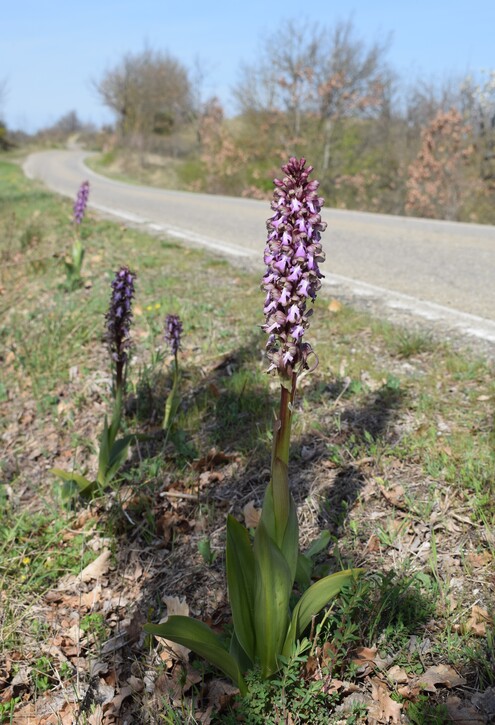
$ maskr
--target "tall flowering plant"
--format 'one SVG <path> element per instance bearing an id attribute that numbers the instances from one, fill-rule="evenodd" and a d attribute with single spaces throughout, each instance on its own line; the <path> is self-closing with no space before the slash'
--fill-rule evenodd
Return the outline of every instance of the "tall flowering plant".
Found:
<path id="1" fill-rule="evenodd" d="M 82 285 L 81 270 L 85 254 L 85 250 L 81 242 L 80 235 L 80 227 L 84 218 L 89 197 L 90 186 L 88 181 L 83 181 L 79 188 L 73 207 L 73 222 L 75 230 L 75 237 L 72 245 L 71 256 L 67 256 L 64 262 L 65 266 L 66 276 L 65 286 L 69 291 L 73 290 Z"/>
<path id="2" fill-rule="evenodd" d="M 74 224 L 79 225 L 81 224 L 85 215 L 86 209 L 88 203 L 90 186 L 87 180 L 80 185 L 73 208 L 73 220 Z"/>
<path id="3" fill-rule="evenodd" d="M 117 439 L 121 425 L 126 363 L 128 359 L 128 351 L 131 343 L 130 336 L 130 327 L 132 319 L 132 303 L 134 295 L 134 284 L 136 276 L 127 266 L 122 266 L 116 273 L 111 284 L 112 290 L 109 307 L 106 317 L 106 338 L 112 362 L 115 368 L 115 399 L 110 423 L 105 415 L 100 441 L 98 457 L 98 472 L 94 481 L 79 474 L 58 469 L 52 469 L 52 473 L 65 481 L 64 493 L 68 499 L 76 492 L 88 498 L 98 491 L 103 492 L 117 473 L 127 456 L 129 445 L 136 436 L 132 433 Z"/>
<path id="4" fill-rule="evenodd" d="M 132 303 L 134 296 L 134 288 L 136 275 L 126 266 L 122 266 L 117 272 L 111 284 L 112 291 L 109 309 L 106 315 L 107 328 L 106 333 L 106 339 L 115 370 L 115 395 L 122 394 L 125 383 L 125 373 L 129 350 L 131 345 L 130 330 L 133 315 L 132 310 Z"/>
<path id="5" fill-rule="evenodd" d="M 166 318 L 164 336 L 167 343 L 174 358 L 173 369 L 173 379 L 172 388 L 166 402 L 165 407 L 163 423 L 163 429 L 168 432 L 174 420 L 180 402 L 178 392 L 180 374 L 179 376 L 178 353 L 180 347 L 183 328 L 182 323 L 178 315 L 172 314 L 168 314 Z"/>
<path id="6" fill-rule="evenodd" d="M 265 493 L 260 521 L 252 541 L 246 528 L 229 515 L 227 522 L 226 564 L 228 589 L 234 628 L 229 653 L 220 640 L 205 624 L 185 617 L 172 616 L 162 625 L 146 625 L 146 631 L 184 645 L 212 662 L 235 681 L 244 695 L 248 691 L 242 674 L 257 663 L 265 679 L 276 673 L 316 614 L 360 572 L 356 569 L 338 572 L 319 580 L 307 588 L 292 609 L 291 597 L 296 580 L 307 581 L 307 568 L 298 546 L 298 524 L 295 504 L 289 488 L 288 469 L 291 421 L 298 376 L 302 371 L 316 367 L 317 360 L 309 343 L 303 340 L 312 311 L 307 305 L 315 300 L 323 276 L 318 266 L 324 259 L 321 244 L 321 234 L 326 227 L 320 216 L 323 199 L 317 195 L 318 181 L 308 181 L 312 168 L 302 159 L 291 158 L 283 168 L 284 179 L 276 179 L 274 197 L 271 205 L 273 213 L 267 222 L 268 234 L 264 257 L 267 268 L 262 282 L 266 295 L 264 307 L 265 321 L 263 328 L 268 335 L 267 350 L 270 372 L 278 376 L 280 383 L 280 406 L 274 429 L 270 482 Z"/>

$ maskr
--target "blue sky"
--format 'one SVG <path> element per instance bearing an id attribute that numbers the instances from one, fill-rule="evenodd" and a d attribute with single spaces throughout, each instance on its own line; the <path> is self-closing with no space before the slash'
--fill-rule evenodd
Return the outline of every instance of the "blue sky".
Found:
<path id="1" fill-rule="evenodd" d="M 403 80 L 412 81 L 419 77 L 439 80 L 495 68 L 493 33 L 495 26 L 495 0 L 339 0 L 314 0 L 310 3 L 292 0 L 249 0 L 245 3 L 221 0 L 85 0 L 77 3 L 66 0 L 16 0 L 4 4 L 1 12 L 2 30 L 0 45 L 0 81 L 6 79 L 8 91 L 0 110 L 9 127 L 32 131 L 51 123 L 74 108 L 82 119 L 102 123 L 112 120 L 112 116 L 101 104 L 91 85 L 91 79 L 97 79 L 126 53 L 140 51 L 146 43 L 155 49 L 166 50 L 190 67 L 198 57 L 207 69 L 205 95 L 217 94 L 228 108 L 232 109 L 231 89 L 237 80 L 239 64 L 253 62 L 263 38 L 274 33 L 287 19 L 316 22 L 328 27 L 337 21 L 352 18 L 357 36 L 370 42 L 392 36 L 387 58 Z"/>

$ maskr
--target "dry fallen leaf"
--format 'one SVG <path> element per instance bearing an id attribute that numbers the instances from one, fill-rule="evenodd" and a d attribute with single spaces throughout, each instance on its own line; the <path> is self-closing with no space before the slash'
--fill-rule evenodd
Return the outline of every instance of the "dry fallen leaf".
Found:
<path id="1" fill-rule="evenodd" d="M 470 552 L 467 556 L 467 560 L 472 566 L 477 567 L 481 567 L 489 564 L 492 560 L 492 555 L 490 551 L 486 550 L 480 553 L 474 552 Z"/>
<path id="2" fill-rule="evenodd" d="M 421 687 L 421 689 L 431 692 L 436 692 L 436 685 L 442 685 L 451 688 L 466 684 L 466 680 L 462 677 L 449 665 L 440 664 L 429 668 L 421 675 L 414 678 L 413 682 Z"/>
<path id="3" fill-rule="evenodd" d="M 368 714 L 370 718 L 374 718 L 379 722 L 389 723 L 390 719 L 394 723 L 400 723 L 402 705 L 391 698 L 385 684 L 376 678 L 371 678 L 372 690 L 372 696 L 374 703 L 369 709 Z"/>
<path id="4" fill-rule="evenodd" d="M 91 563 L 82 570 L 78 576 L 77 579 L 82 582 L 87 582 L 94 579 L 98 579 L 108 571 L 109 567 L 109 562 L 111 554 L 110 550 L 104 549 L 102 553 Z"/>
<path id="5" fill-rule="evenodd" d="M 211 448 L 207 454 L 201 458 L 194 461 L 193 466 L 194 469 L 200 471 L 210 470 L 215 467 L 227 464 L 233 459 L 232 455 L 219 451 L 215 448 Z"/>
<path id="6" fill-rule="evenodd" d="M 200 473 L 199 478 L 199 484 L 201 488 L 205 487 L 213 483 L 220 482 L 224 479 L 224 474 L 220 471 L 213 471 L 207 470 Z"/>
<path id="7" fill-rule="evenodd" d="M 488 722 L 487 718 L 469 703 L 463 702 L 459 697 L 451 696 L 447 698 L 446 704 L 447 710 L 451 723 L 455 723 L 455 725 L 484 725 Z"/>
<path id="8" fill-rule="evenodd" d="M 162 645 L 163 650 L 159 655 L 167 667 L 171 667 L 177 659 L 187 663 L 190 650 L 184 646 L 160 637 L 156 637 L 157 641 Z M 184 616 L 189 616 L 189 607 L 186 601 L 174 596 L 164 596 L 163 601 L 167 607 L 167 616 L 160 620 L 160 624 L 166 622 L 169 616 L 179 615 Z"/>
<path id="9" fill-rule="evenodd" d="M 472 698 L 472 704 L 485 714 L 489 718 L 495 719 L 495 687 L 490 687 L 483 693 L 475 693 Z"/>
<path id="10" fill-rule="evenodd" d="M 336 693 L 343 688 L 345 683 L 343 681 L 335 679 L 331 679 L 324 687 L 324 691 L 327 695 L 331 695 Z"/>
<path id="11" fill-rule="evenodd" d="M 232 700 L 239 692 L 238 688 L 223 680 L 215 679 L 210 682 L 208 693 L 208 701 L 216 713 L 222 711 Z"/>
<path id="12" fill-rule="evenodd" d="M 386 674 L 389 679 L 393 682 L 399 684 L 403 684 L 408 682 L 409 677 L 405 670 L 398 666 L 399 665 L 395 665 L 389 669 Z"/>
<path id="13" fill-rule="evenodd" d="M 341 302 L 333 297 L 328 306 L 328 311 L 334 313 L 340 312 L 341 311 L 343 306 Z"/>
<path id="14" fill-rule="evenodd" d="M 377 651 L 376 647 L 371 648 L 361 647 L 354 650 L 355 657 L 352 661 L 360 668 L 360 675 L 368 674 L 376 668 L 383 669 L 391 662 L 383 659 Z"/>
<path id="15" fill-rule="evenodd" d="M 380 541 L 377 535 L 373 533 L 370 536 L 366 544 L 365 549 L 365 553 L 371 553 L 375 552 L 380 551 Z"/>
<path id="16" fill-rule="evenodd" d="M 189 607 L 185 599 L 179 599 L 179 597 L 173 596 L 169 596 L 165 595 L 162 600 L 167 607 L 168 616 L 178 615 L 185 616 L 189 616 Z"/>
<path id="17" fill-rule="evenodd" d="M 246 528 L 256 528 L 259 522 L 261 515 L 261 511 L 254 506 L 254 501 L 249 501 L 243 508 L 243 512 L 245 524 Z"/>
<path id="18" fill-rule="evenodd" d="M 133 694 L 133 690 L 131 686 L 127 685 L 120 689 L 120 692 L 112 699 L 110 703 L 108 712 L 112 714 L 114 717 L 118 717 L 124 700 Z"/>
<path id="19" fill-rule="evenodd" d="M 471 615 L 464 627 L 464 630 L 476 636 L 485 636 L 486 632 L 487 624 L 493 624 L 493 621 L 487 610 L 483 609 L 477 605 L 473 605 L 471 611 Z"/>
<path id="20" fill-rule="evenodd" d="M 396 507 L 400 509 L 404 508 L 405 504 L 404 497 L 404 490 L 400 483 L 389 489 L 382 486 L 379 487 L 381 493 L 387 501 Z"/>
<path id="21" fill-rule="evenodd" d="M 101 705 L 97 704 L 92 710 L 90 714 L 86 716 L 88 725 L 102 725 L 103 721 L 103 709 Z"/>

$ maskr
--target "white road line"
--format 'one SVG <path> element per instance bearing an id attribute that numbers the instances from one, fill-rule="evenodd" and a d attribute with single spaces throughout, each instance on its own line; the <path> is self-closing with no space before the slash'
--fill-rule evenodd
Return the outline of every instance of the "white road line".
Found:
<path id="1" fill-rule="evenodd" d="M 339 288 L 357 297 L 369 297 L 382 303 L 390 309 L 403 311 L 430 321 L 443 322 L 466 335 L 493 343 L 495 342 L 495 322 L 491 320 L 416 298 L 410 295 L 393 291 L 385 288 L 340 275 L 328 273 L 322 283 L 328 288 Z M 174 226 L 157 224 L 136 214 L 121 209 L 95 204 L 90 202 L 89 206 L 123 220 L 148 227 L 152 232 L 158 232 L 233 256 L 254 259 L 258 254 L 253 250 L 247 250 L 234 244 L 202 235 L 194 231 Z M 128 186 L 123 182 L 108 179 L 90 169 L 82 162 L 87 173 L 119 186 Z M 28 156 L 23 166 L 24 172 L 29 179 L 37 178 L 31 170 Z M 407 222 L 428 222 L 432 220 L 404 220 L 400 220 Z M 471 228 L 480 225 L 465 225 Z M 337 295 L 339 289 L 333 289 Z M 336 214 L 339 209 L 331 211 Z M 66 191 L 58 192 L 67 195 Z M 383 218 L 389 220 L 388 215 Z"/>
<path id="2" fill-rule="evenodd" d="M 390 309 L 404 311 L 430 321 L 444 322 L 453 328 L 467 335 L 493 343 L 495 342 L 495 322 L 469 313 L 465 313 L 436 303 L 424 301 L 407 294 L 392 291 L 388 289 L 336 274 L 326 274 L 323 283 L 325 287 L 344 287 L 354 296 L 377 299 Z M 254 250 L 250 250 L 199 234 L 193 231 L 168 225 L 157 224 L 135 214 L 118 209 L 96 204 L 89 204 L 94 208 L 130 222 L 147 226 L 151 231 L 160 232 L 187 242 L 191 242 L 232 256 L 253 258 L 258 255 Z"/>
<path id="3" fill-rule="evenodd" d="M 427 320 L 446 323 L 456 329 L 468 335 L 491 342 L 495 342 L 495 322 L 469 313 L 465 313 L 439 304 L 419 299 L 407 294 L 401 293 L 339 275 L 327 274 L 323 282 L 326 287 L 346 287 L 354 296 L 367 297 L 377 299 L 390 309 L 400 310 L 410 313 Z"/>

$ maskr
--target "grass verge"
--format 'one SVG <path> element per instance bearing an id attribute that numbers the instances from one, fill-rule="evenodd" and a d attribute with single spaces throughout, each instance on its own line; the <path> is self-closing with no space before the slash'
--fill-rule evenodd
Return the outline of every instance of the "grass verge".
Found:
<path id="1" fill-rule="evenodd" d="M 202 661 L 180 658 L 142 636 L 142 623 L 183 602 L 190 612 L 219 629 L 229 628 L 223 557 L 226 513 L 242 518 L 259 507 L 269 472 L 271 423 L 277 385 L 264 373 L 260 280 L 208 254 L 89 216 L 81 229 L 86 252 L 82 287 L 68 294 L 63 288 L 64 258 L 71 245 L 71 205 L 23 178 L 15 164 L 0 162 L 0 339 L 3 370 L 0 392 L 2 446 L 0 536 L 1 621 L 0 718 L 3 722 L 155 722 L 282 723 L 449 722 L 460 714 L 474 722 L 488 722 L 494 685 L 493 632 L 495 485 L 493 365 L 468 354 L 463 355 L 427 336 L 410 333 L 324 299 L 319 299 L 308 336 L 321 361 L 316 371 L 301 381 L 294 424 L 290 477 L 298 509 L 303 550 L 325 531 L 329 542 L 317 558 L 317 574 L 345 566 L 363 566 L 368 573 L 353 591 L 347 592 L 301 642 L 281 675 L 267 683 L 251 672 L 249 698 L 244 701 Z M 95 475 L 97 439 L 110 404 L 110 368 L 102 336 L 113 271 L 125 262 L 138 274 L 126 427 L 147 435 L 135 445 L 113 488 L 89 505 L 66 509 L 49 468 L 58 467 Z M 160 432 L 164 403 L 171 386 L 171 370 L 162 335 L 164 315 L 178 312 L 183 320 L 182 401 L 175 433 L 166 442 Z"/>

